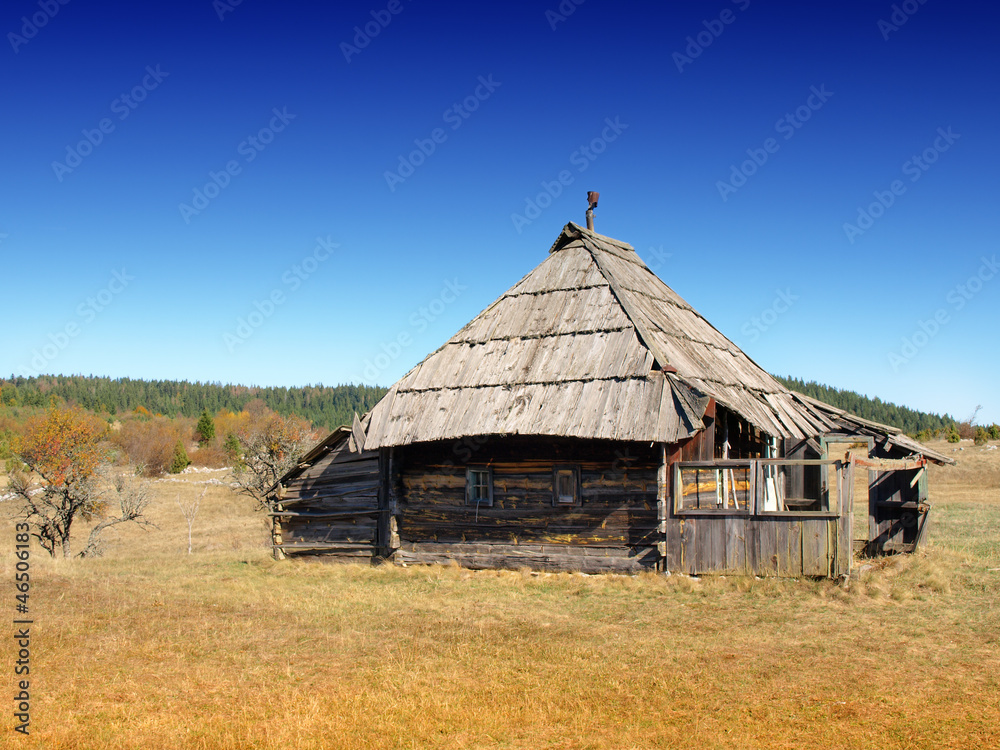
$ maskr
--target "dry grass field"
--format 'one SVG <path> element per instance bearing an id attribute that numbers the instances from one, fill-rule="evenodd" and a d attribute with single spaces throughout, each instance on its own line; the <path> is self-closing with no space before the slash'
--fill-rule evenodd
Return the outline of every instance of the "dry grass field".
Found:
<path id="1" fill-rule="evenodd" d="M 198 484 L 225 474 L 193 474 L 157 483 L 152 515 L 160 530 L 125 529 L 109 535 L 109 550 L 101 560 L 54 561 L 33 553 L 31 696 L 31 736 L 13 732 L 14 639 L 3 637 L 0 658 L 7 698 L 0 747 L 68 748 L 533 748 L 996 748 L 1000 741 L 1000 450 L 985 451 L 963 441 L 958 467 L 933 468 L 930 480 L 933 525 L 929 545 L 921 554 L 884 560 L 854 576 L 846 588 L 831 581 L 555 575 L 434 568 L 363 567 L 271 561 L 263 519 L 224 484 Z M 8 503 L 0 503 L 7 621 L 14 619 L 14 536 Z M 208 487 L 194 526 L 193 554 L 187 555 L 187 526 L 174 498 L 195 496 Z"/>

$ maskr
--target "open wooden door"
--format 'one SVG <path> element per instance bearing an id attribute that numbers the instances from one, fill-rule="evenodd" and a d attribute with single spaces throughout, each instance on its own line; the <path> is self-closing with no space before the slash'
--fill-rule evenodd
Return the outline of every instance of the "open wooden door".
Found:
<path id="1" fill-rule="evenodd" d="M 927 482 L 926 459 L 875 459 L 857 460 L 857 465 L 868 469 L 870 480 L 868 517 L 868 540 L 866 551 L 868 555 L 875 555 L 914 551 L 926 536 L 929 510 Z"/>

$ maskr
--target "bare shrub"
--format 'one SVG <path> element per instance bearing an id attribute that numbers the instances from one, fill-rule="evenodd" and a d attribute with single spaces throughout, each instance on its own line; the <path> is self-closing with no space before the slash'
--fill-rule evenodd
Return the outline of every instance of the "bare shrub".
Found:
<path id="1" fill-rule="evenodd" d="M 228 453 L 224 446 L 215 442 L 198 448 L 189 454 L 190 459 L 193 466 L 201 466 L 213 468 L 222 468 L 229 465 L 229 458 Z"/>
<path id="2" fill-rule="evenodd" d="M 155 417 L 147 420 L 131 419 L 122 423 L 121 429 L 114 432 L 111 437 L 112 442 L 124 450 L 130 462 L 140 467 L 144 476 L 157 476 L 170 467 L 177 441 L 181 438 L 179 426 L 164 417 Z"/>
<path id="3" fill-rule="evenodd" d="M 240 449 L 240 456 L 233 470 L 233 477 L 238 486 L 238 491 L 251 497 L 256 501 L 258 509 L 267 509 L 267 493 L 286 472 L 295 466 L 307 447 L 314 439 L 309 422 L 301 418 L 293 416 L 283 417 L 260 405 L 254 408 L 254 402 L 248 405 L 248 418 L 236 434 Z"/>
<path id="4" fill-rule="evenodd" d="M 86 546 L 77 556 L 82 557 L 95 557 L 103 555 L 102 532 L 111 527 L 122 523 L 133 522 L 143 527 L 156 527 L 144 514 L 151 500 L 150 484 L 138 476 L 134 466 L 126 466 L 124 471 L 105 466 L 99 472 L 104 490 L 102 494 L 103 499 L 102 520 L 91 529 Z M 108 512 L 116 514 L 108 516 Z"/>
<path id="5" fill-rule="evenodd" d="M 188 532 L 188 554 L 192 554 L 192 534 L 194 521 L 199 509 L 201 501 L 204 497 L 207 491 L 206 486 L 199 495 L 195 498 L 186 502 L 182 502 L 180 493 L 177 494 L 175 501 L 182 513 L 187 524 Z"/>

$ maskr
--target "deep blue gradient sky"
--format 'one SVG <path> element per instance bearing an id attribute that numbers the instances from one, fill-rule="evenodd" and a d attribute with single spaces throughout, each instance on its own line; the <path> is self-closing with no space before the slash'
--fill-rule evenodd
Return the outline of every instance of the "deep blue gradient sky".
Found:
<path id="1" fill-rule="evenodd" d="M 665 281 L 765 368 L 962 418 L 982 403 L 982 421 L 1000 421 L 998 330 L 1000 319 L 997 177 L 1000 166 L 997 9 L 972 2 L 777 2 L 754 0 L 671 3 L 430 3 L 382 0 L 331 4 L 244 2 L 101 3 L 14 0 L 3 7 L 0 241 L 3 277 L 0 373 L 75 373 L 279 385 L 393 382 L 542 260 L 566 221 L 583 222 L 586 190 L 601 191 L 596 230 L 629 242 Z M 381 29 L 363 48 L 348 49 L 367 22 Z"/>

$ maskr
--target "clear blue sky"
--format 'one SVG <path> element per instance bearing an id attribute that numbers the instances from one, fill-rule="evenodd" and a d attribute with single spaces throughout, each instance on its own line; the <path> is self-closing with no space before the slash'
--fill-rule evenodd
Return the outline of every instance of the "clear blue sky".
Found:
<path id="1" fill-rule="evenodd" d="M 998 175 L 1000 171 L 997 10 L 991 3 L 925 1 L 812 3 L 753 0 L 671 3 L 499 3 L 345 2 L 333 4 L 244 2 L 100 3 L 12 0 L 0 13 L 3 94 L 0 242 L 3 276 L 0 372 L 85 374 L 283 385 L 356 382 L 392 383 L 542 260 L 566 221 L 583 222 L 586 190 L 601 191 L 597 230 L 631 243 L 663 279 L 765 368 L 962 418 L 982 403 L 981 421 L 1000 421 L 998 326 L 1000 318 Z"/>

